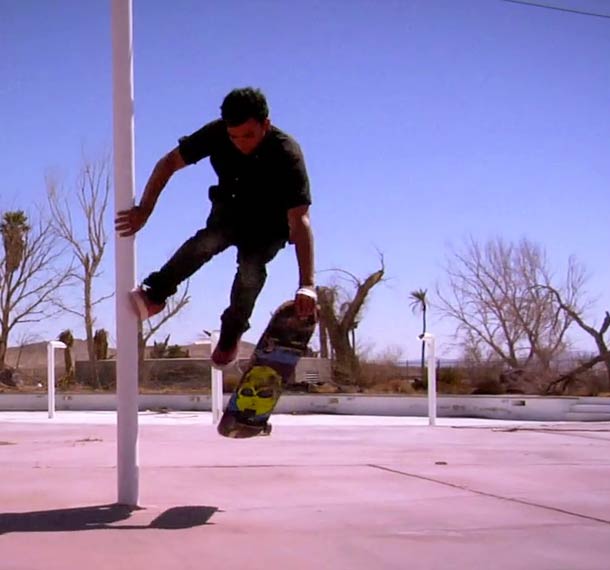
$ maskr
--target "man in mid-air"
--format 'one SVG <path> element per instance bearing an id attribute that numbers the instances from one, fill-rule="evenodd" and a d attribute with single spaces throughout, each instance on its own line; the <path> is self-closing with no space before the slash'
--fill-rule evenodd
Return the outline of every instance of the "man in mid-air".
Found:
<path id="1" fill-rule="evenodd" d="M 163 310 L 167 298 L 175 293 L 179 284 L 194 273 L 214 256 L 232 246 L 237 248 L 237 269 L 230 295 L 230 304 L 222 314 L 220 338 L 212 355 L 212 363 L 221 369 L 236 360 L 241 335 L 248 329 L 255 302 L 266 280 L 266 266 L 288 242 L 295 246 L 299 277 L 295 298 L 297 315 L 304 318 L 315 316 L 316 294 L 314 284 L 314 247 L 309 215 L 311 200 L 308 177 L 301 149 L 294 139 L 271 124 L 266 98 L 260 90 L 248 87 L 231 91 L 221 104 L 221 118 L 205 125 L 190 135 L 179 139 L 179 145 L 159 160 L 150 176 L 138 205 L 117 213 L 115 227 L 121 237 L 132 236 L 144 226 L 152 213 L 159 196 L 174 173 L 208 156 L 218 178 L 218 184 L 209 188 L 211 209 L 206 226 L 185 242 L 159 271 L 151 273 L 140 286 L 129 294 L 140 319 L 147 319 Z"/>

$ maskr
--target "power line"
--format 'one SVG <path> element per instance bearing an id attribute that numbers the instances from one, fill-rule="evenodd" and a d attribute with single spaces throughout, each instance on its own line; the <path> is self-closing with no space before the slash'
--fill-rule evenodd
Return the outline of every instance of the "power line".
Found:
<path id="1" fill-rule="evenodd" d="M 521 0 L 502 0 L 502 1 L 524 5 L 529 6 L 548 9 L 553 10 L 577 14 L 610 19 L 610 15 L 577 10 L 573 9 L 566 8 L 554 6 Z"/>

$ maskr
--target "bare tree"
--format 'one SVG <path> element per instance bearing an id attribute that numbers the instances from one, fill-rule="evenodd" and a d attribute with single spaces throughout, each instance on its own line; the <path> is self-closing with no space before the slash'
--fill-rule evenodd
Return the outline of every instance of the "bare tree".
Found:
<path id="1" fill-rule="evenodd" d="M 57 301 L 59 291 L 68 281 L 70 274 L 70 268 L 60 268 L 60 262 L 63 252 L 52 235 L 50 223 L 41 218 L 32 225 L 23 211 L 5 213 L 0 224 L 0 230 L 3 240 L 3 256 L 0 260 L 0 370 L 4 368 L 10 334 L 17 325 L 38 322 L 48 317 L 52 312 L 53 303 Z"/>
<path id="2" fill-rule="evenodd" d="M 508 243 L 497 237 L 482 245 L 471 238 L 462 251 L 454 252 L 446 267 L 448 279 L 448 292 L 438 291 L 439 310 L 446 316 L 456 320 L 458 324 L 457 334 L 469 355 L 477 353 L 485 360 L 498 359 L 511 369 L 530 370 L 542 374 L 548 371 L 552 358 L 565 349 L 565 334 L 574 317 L 560 309 L 552 293 L 536 285 L 551 286 L 553 277 L 545 253 L 542 248 L 525 239 L 517 243 Z M 571 258 L 564 284 L 556 286 L 571 306 L 578 307 L 583 275 Z"/>
<path id="3" fill-rule="evenodd" d="M 105 214 L 107 209 L 111 184 L 108 158 L 103 158 L 95 162 L 84 159 L 73 191 L 66 196 L 60 189 L 57 182 L 49 177 L 47 179 L 47 195 L 52 217 L 54 234 L 70 248 L 76 260 L 78 268 L 74 272 L 73 276 L 82 287 L 82 304 L 76 309 L 73 304 L 62 301 L 60 305 L 62 309 L 83 319 L 89 359 L 94 365 L 94 384 L 97 385 L 97 375 L 95 371 L 95 352 L 94 333 L 95 317 L 94 312 L 95 306 L 113 296 L 113 294 L 104 295 L 96 298 L 93 291 L 95 279 L 101 275 L 100 269 L 108 239 L 105 227 Z M 78 222 L 73 221 L 74 202 L 69 197 L 75 195 L 77 199 L 78 211 L 74 215 Z"/>
<path id="4" fill-rule="evenodd" d="M 562 375 L 548 386 L 547 392 L 551 391 L 556 385 L 561 385 L 563 391 L 569 382 L 580 374 L 592 368 L 596 365 L 603 362 L 606 368 L 608 382 L 610 382 L 610 352 L 605 337 L 606 334 L 610 328 L 610 312 L 606 311 L 601 326 L 597 329 L 585 322 L 582 316 L 582 311 L 564 299 L 562 294 L 556 289 L 548 285 L 540 285 L 539 288 L 543 289 L 550 293 L 555 299 L 560 309 L 566 313 L 570 319 L 593 338 L 599 354 Z"/>
<path id="5" fill-rule="evenodd" d="M 337 380 L 344 382 L 356 382 L 359 377 L 359 361 L 356 351 L 354 331 L 358 325 L 363 307 L 371 289 L 383 279 L 385 270 L 383 256 L 380 256 L 381 267 L 363 280 L 358 278 L 349 272 L 341 269 L 331 270 L 347 278 L 356 289 L 352 296 L 343 301 L 345 293 L 338 285 L 328 286 L 321 286 L 317 288 L 320 311 L 320 326 L 325 328 L 332 348 L 334 374 Z"/>

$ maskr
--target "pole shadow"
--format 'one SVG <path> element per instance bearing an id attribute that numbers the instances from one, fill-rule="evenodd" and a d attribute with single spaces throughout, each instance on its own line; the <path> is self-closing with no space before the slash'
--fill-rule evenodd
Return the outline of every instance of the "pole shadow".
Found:
<path id="1" fill-rule="evenodd" d="M 113 524 L 129 519 L 132 513 L 142 509 L 116 504 L 108 504 L 73 508 L 17 513 L 0 513 L 0 535 L 16 532 L 28 533 L 33 532 L 64 532 L 96 530 L 135 530 L 156 529 L 175 530 L 186 529 L 211 524 L 208 520 L 220 509 L 209 506 L 179 506 L 168 509 L 155 518 L 149 525 Z"/>

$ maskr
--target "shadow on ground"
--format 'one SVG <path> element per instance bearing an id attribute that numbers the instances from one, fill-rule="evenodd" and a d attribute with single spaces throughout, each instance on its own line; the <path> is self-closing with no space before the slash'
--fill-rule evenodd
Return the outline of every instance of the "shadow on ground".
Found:
<path id="1" fill-rule="evenodd" d="M 110 504 L 64 509 L 15 513 L 0 513 L 0 535 L 13 532 L 56 532 L 98 530 L 102 529 L 125 530 L 161 529 L 174 530 L 185 529 L 208 524 L 211 517 L 218 511 L 218 507 L 202 506 L 185 506 L 173 507 L 163 512 L 147 525 L 112 524 L 122 521 L 127 521 L 133 513 L 142 509 L 116 504 Z"/>

